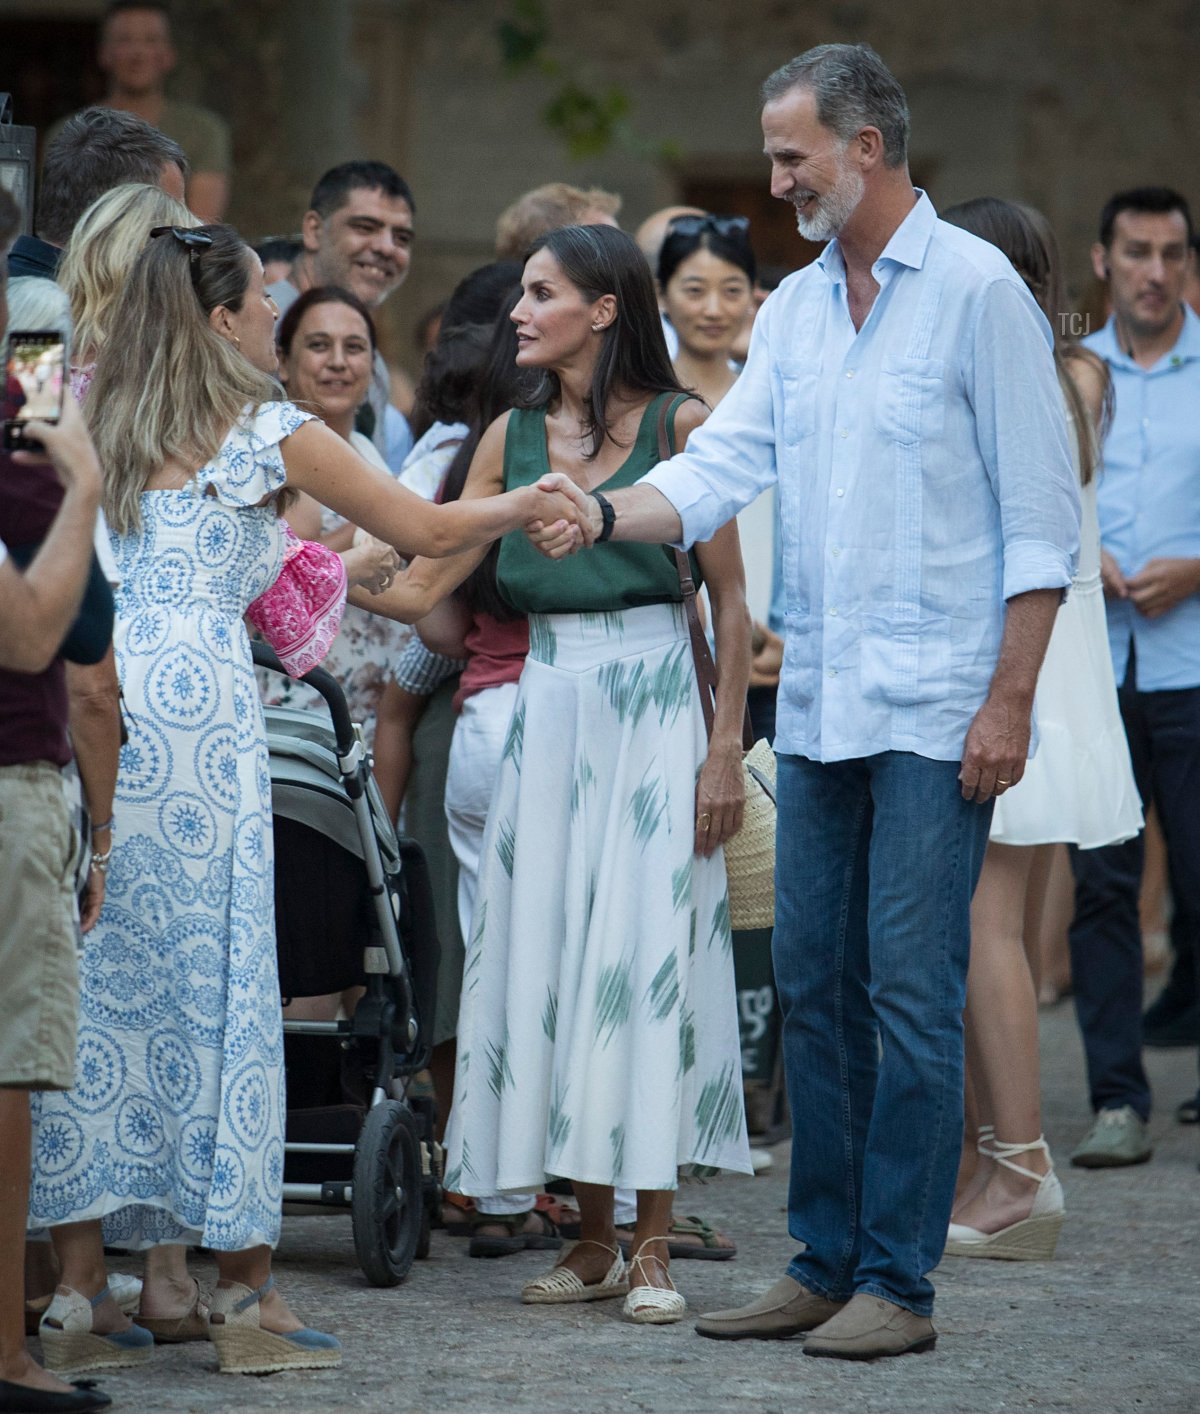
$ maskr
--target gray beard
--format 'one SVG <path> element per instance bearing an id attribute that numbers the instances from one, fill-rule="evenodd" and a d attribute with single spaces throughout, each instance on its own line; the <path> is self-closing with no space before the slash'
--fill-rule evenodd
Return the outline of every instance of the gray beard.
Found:
<path id="1" fill-rule="evenodd" d="M 841 174 L 833 189 L 817 199 L 812 215 L 806 215 L 796 210 L 798 232 L 806 239 L 815 242 L 826 242 L 838 234 L 853 214 L 863 196 L 864 184 L 862 175 L 850 169 Z"/>

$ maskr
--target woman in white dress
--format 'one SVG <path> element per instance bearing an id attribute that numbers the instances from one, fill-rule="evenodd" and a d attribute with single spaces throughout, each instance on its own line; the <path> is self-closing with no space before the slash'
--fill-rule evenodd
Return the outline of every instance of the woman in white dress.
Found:
<path id="1" fill-rule="evenodd" d="M 687 1308 L 667 1276 L 667 1236 L 679 1167 L 690 1163 L 749 1172 L 722 843 L 739 828 L 743 801 L 740 732 L 749 664 L 749 624 L 736 528 L 730 524 L 696 552 L 710 592 L 721 682 L 711 744 L 707 741 L 675 562 L 666 547 L 602 546 L 594 564 L 551 563 L 515 536 L 501 545 L 496 578 L 506 601 L 529 616 L 530 644 L 488 817 L 460 1009 L 455 1101 L 448 1133 L 447 1185 L 475 1197 L 535 1188 L 550 1174 L 572 1179 L 580 1205 L 582 1239 L 554 1269 L 524 1286 L 526 1303 L 558 1303 L 624 1295 L 627 1319 L 650 1323 L 677 1321 Z M 497 419 L 482 437 L 466 486 L 469 498 L 535 482 L 553 466 L 589 489 L 631 484 L 659 459 L 657 427 L 682 443 L 707 410 L 683 397 L 667 359 L 649 271 L 632 240 L 610 227 L 555 230 L 533 246 L 515 310 L 519 367 L 542 373 L 528 404 Z M 633 1259 L 627 1272 L 614 1233 L 614 1187 L 638 1191 Z"/>
<path id="2" fill-rule="evenodd" d="M 946 1252 L 951 1255 L 1035 1260 L 1052 1258 L 1064 1215 L 1063 1199 L 1041 1128 L 1036 982 L 1025 947 L 1035 948 L 1053 844 L 1068 843 L 1087 849 L 1132 838 L 1142 827 L 1142 813 L 1119 712 L 1105 624 L 1096 505 L 1097 430 L 1103 425 L 1110 384 L 1102 361 L 1060 335 L 1057 312 L 1064 308 L 1056 243 L 1046 219 L 1034 210 L 987 197 L 950 209 L 943 218 L 998 246 L 1013 263 L 1054 328 L 1055 354 L 1081 485 L 1082 515 L 1080 565 L 1060 611 L 1041 671 L 1034 706 L 1039 745 L 1021 780 L 996 801 L 990 841 L 972 909 L 972 942 L 966 1014 L 967 1073 L 979 1116 L 978 1165 L 956 1200 Z"/>

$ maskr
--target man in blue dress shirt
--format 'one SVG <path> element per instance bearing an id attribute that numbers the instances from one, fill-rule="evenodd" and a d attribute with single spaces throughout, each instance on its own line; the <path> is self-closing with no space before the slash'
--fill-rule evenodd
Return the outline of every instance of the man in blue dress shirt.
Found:
<path id="1" fill-rule="evenodd" d="M 1166 188 L 1143 188 L 1118 194 L 1106 205 L 1093 258 L 1098 277 L 1107 280 L 1114 313 L 1103 329 L 1084 342 L 1109 365 L 1115 396 L 1114 418 L 1105 440 L 1098 501 L 1110 646 L 1134 771 L 1145 808 L 1155 805 L 1166 841 L 1177 916 L 1172 931 L 1178 947 L 1200 946 L 1200 638 L 1200 320 L 1183 302 L 1192 226 L 1184 197 Z M 1145 845 L 1141 835 L 1124 844 L 1073 854 L 1078 902 L 1070 936 L 1076 1008 L 1085 1043 L 1091 1100 L 1097 1120 L 1071 1160 L 1083 1167 L 1109 1167 L 1142 1162 L 1152 1155 L 1146 1127 L 1152 1098 L 1141 1055 L 1142 952 L 1138 908 Z"/>
<path id="2" fill-rule="evenodd" d="M 1020 779 L 1030 747 L 1032 703 L 1041 660 L 1077 555 L 1079 505 L 1048 327 L 1012 266 L 994 247 L 942 222 L 907 173 L 908 108 L 902 88 L 869 46 L 825 45 L 800 56 L 766 80 L 762 121 L 773 195 L 793 203 L 801 235 L 830 242 L 815 263 L 785 280 L 759 313 L 744 374 L 681 454 L 608 502 L 576 492 L 591 536 L 688 544 L 704 539 L 777 480 L 781 507 L 786 650 L 778 702 L 779 803 L 775 968 L 785 1019 L 785 1062 L 795 1129 L 788 1228 L 805 1246 L 767 1295 L 745 1307 L 700 1318 L 701 1334 L 728 1339 L 808 1333 L 804 1353 L 862 1359 L 929 1348 L 935 1342 L 930 1281 L 946 1240 L 962 1136 L 962 1017 L 969 949 L 969 907 L 986 845 L 994 796 Z M 543 549 L 565 554 L 571 541 L 546 531 Z"/>

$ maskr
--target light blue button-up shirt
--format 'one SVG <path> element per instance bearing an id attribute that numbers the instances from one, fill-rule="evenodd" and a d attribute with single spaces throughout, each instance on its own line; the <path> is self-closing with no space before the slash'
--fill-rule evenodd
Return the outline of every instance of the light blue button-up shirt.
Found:
<path id="1" fill-rule="evenodd" d="M 687 449 L 646 477 L 681 513 L 684 544 L 705 539 L 776 479 L 780 486 L 786 650 L 777 710 L 777 750 L 826 762 L 900 749 L 943 760 L 959 759 L 970 722 L 987 695 L 1001 641 L 1005 599 L 1026 591 L 1068 587 L 1078 550 L 1079 499 L 1048 326 L 1019 277 L 996 248 L 940 220 L 924 193 L 872 267 L 880 292 L 857 334 L 848 310 L 844 262 L 835 239 L 813 265 L 786 279 L 758 314 L 746 369 L 705 425 L 690 436 Z"/>
<path id="2" fill-rule="evenodd" d="M 1128 578 L 1154 558 L 1200 558 L 1200 320 L 1185 306 L 1184 326 L 1173 350 L 1148 370 L 1140 367 L 1120 349 L 1113 321 L 1083 342 L 1107 362 L 1113 378 L 1115 401 L 1114 418 L 1103 448 L 1103 473 L 1097 489 L 1102 544 Z M 1200 687 L 1200 595 L 1193 594 L 1167 613 L 1151 620 L 1141 616 L 1129 601 L 1106 600 L 1110 646 L 1117 683 L 1125 681 L 1131 640 L 1136 646 L 1136 686 L 1143 691 Z"/>

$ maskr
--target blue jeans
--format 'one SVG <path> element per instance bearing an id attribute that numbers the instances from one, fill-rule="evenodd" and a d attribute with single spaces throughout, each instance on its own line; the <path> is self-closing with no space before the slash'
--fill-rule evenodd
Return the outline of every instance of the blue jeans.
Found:
<path id="1" fill-rule="evenodd" d="M 865 1292 L 928 1316 L 934 1289 L 925 1276 L 941 1258 L 949 1224 L 962 1138 L 963 1072 L 962 1022 L 970 944 L 970 904 L 986 850 L 992 807 L 963 800 L 957 779 L 959 764 L 888 751 L 868 758 L 824 764 L 781 754 L 778 765 L 778 835 L 774 964 L 784 1019 L 784 1060 L 794 1131 L 789 1203 L 789 1234 L 807 1245 L 791 1262 L 788 1273 L 810 1290 L 837 1301 Z"/>

